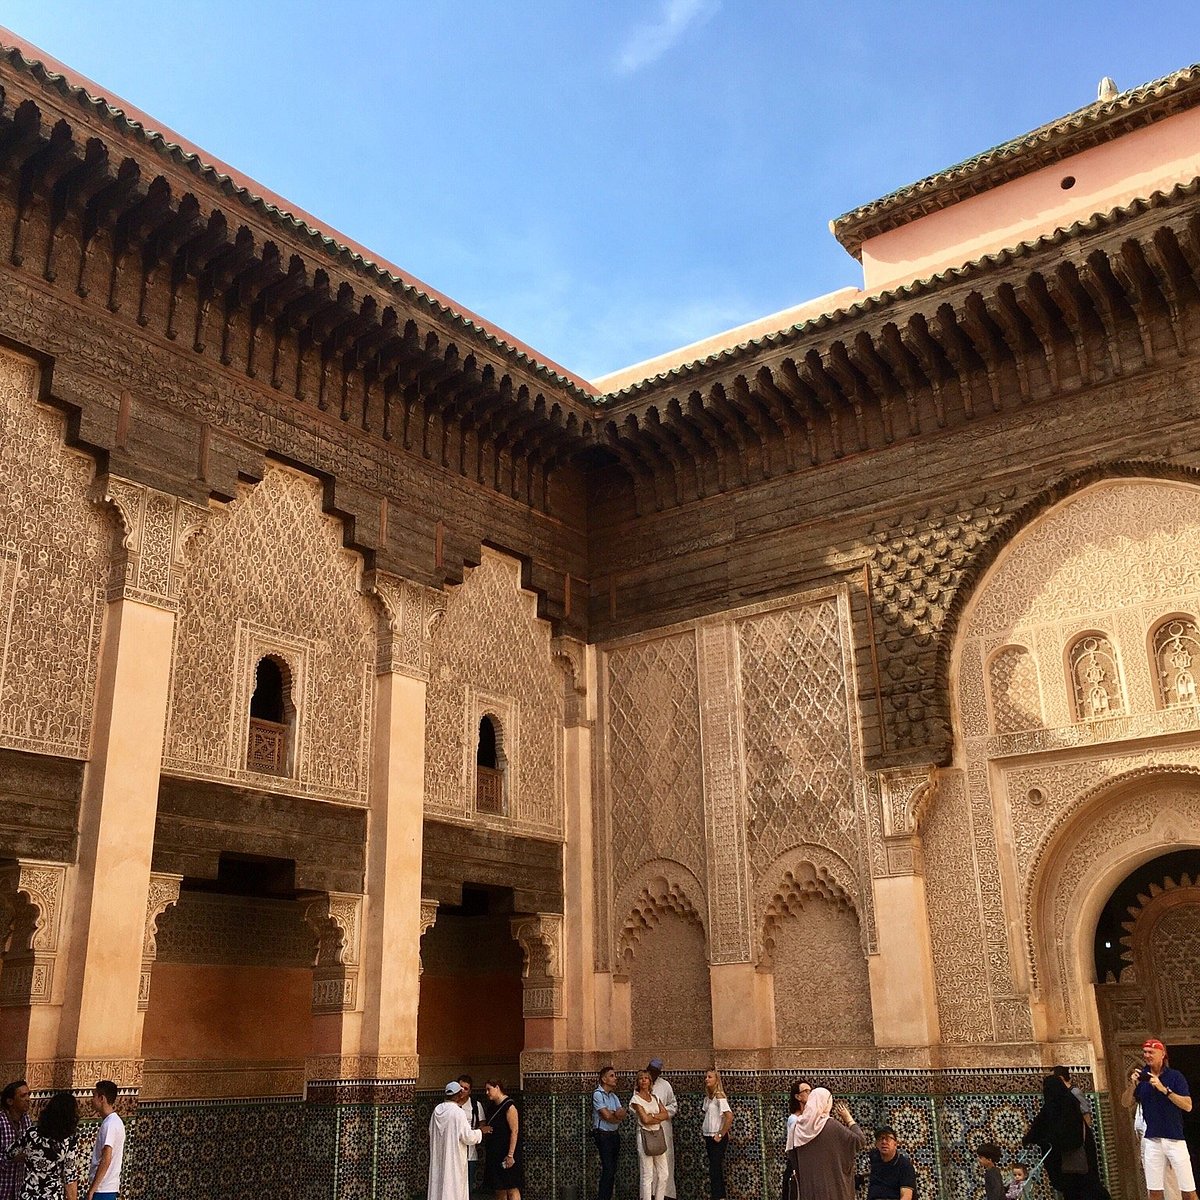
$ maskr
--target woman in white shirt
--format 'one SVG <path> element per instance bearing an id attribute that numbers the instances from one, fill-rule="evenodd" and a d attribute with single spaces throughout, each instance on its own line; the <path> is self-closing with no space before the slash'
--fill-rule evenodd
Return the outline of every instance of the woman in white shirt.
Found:
<path id="1" fill-rule="evenodd" d="M 710 1179 L 710 1193 L 712 1200 L 725 1200 L 724 1161 L 729 1132 L 733 1122 L 733 1115 L 718 1071 L 714 1068 L 707 1071 L 705 1077 L 706 1095 L 703 1107 L 702 1133 L 707 1154 Z"/>
<path id="2" fill-rule="evenodd" d="M 630 1102 L 630 1107 L 636 1115 L 639 1125 L 637 1144 L 640 1183 L 639 1188 L 639 1200 L 664 1200 L 668 1174 L 665 1135 L 662 1141 L 662 1149 L 656 1153 L 646 1153 L 646 1134 L 664 1135 L 660 1125 L 670 1117 L 667 1109 L 652 1092 L 652 1081 L 649 1071 L 638 1071 L 636 1082 L 637 1089 Z"/>

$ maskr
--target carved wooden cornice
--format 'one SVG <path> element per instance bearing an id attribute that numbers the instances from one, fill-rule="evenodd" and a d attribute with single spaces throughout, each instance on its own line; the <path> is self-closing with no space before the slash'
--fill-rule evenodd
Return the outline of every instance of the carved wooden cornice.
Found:
<path id="1" fill-rule="evenodd" d="M 13 210 L 12 230 L 0 235 L 0 252 L 12 266 L 118 314 L 316 409 L 339 416 L 347 425 L 530 504 L 545 507 L 548 475 L 591 439 L 590 393 L 454 310 L 261 199 L 79 88 L 10 50 L 0 56 L 0 186 Z"/>
<path id="2" fill-rule="evenodd" d="M 994 414 L 1080 393 L 1191 356 L 1200 342 L 1200 179 L 1009 250 L 694 363 L 605 398 L 608 412 L 597 438 L 631 478 L 638 512 L 659 511 L 693 500 L 985 420 Z"/>

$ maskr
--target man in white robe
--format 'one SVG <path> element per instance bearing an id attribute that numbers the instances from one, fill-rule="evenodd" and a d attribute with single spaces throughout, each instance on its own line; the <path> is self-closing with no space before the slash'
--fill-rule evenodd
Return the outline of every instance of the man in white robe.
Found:
<path id="1" fill-rule="evenodd" d="M 675 1167 L 675 1157 L 673 1135 L 673 1119 L 678 1110 L 678 1104 L 672 1085 L 662 1076 L 663 1060 L 656 1057 L 650 1061 L 647 1068 L 652 1078 L 652 1094 L 657 1097 L 671 1117 L 659 1126 L 665 1132 L 666 1143 L 667 1179 L 664 1194 L 666 1200 L 676 1200 Z"/>
<path id="2" fill-rule="evenodd" d="M 480 1143 L 485 1132 L 489 1131 L 487 1125 L 472 1130 L 470 1118 L 463 1106 L 468 1094 L 456 1080 L 445 1086 L 445 1100 L 436 1106 L 431 1116 L 429 1130 L 430 1160 L 427 1200 L 469 1200 L 468 1163 L 468 1147 Z"/>

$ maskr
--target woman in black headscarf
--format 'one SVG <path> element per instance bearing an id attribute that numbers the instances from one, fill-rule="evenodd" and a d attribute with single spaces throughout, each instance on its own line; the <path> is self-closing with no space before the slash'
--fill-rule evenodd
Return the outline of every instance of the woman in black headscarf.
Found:
<path id="1" fill-rule="evenodd" d="M 1043 1104 L 1023 1140 L 1024 1145 L 1036 1144 L 1049 1153 L 1044 1167 L 1052 1185 L 1066 1200 L 1100 1200 L 1108 1194 L 1094 1168 L 1090 1165 L 1085 1147 L 1085 1123 L 1079 1102 L 1061 1078 L 1052 1074 L 1043 1079 Z"/>

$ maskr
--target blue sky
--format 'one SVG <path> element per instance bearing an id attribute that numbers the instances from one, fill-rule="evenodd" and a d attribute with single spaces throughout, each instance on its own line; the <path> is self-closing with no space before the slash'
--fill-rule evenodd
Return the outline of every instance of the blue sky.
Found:
<path id="1" fill-rule="evenodd" d="M 831 217 L 1090 102 L 1102 74 L 1129 88 L 1200 59 L 1200 2 L 1185 2 L 840 2 L 765 0 L 611 0 L 587 3 L 412 0 L 306 3 L 216 0 L 5 0 L 0 21 L 231 164 L 581 375 L 596 376 L 859 280 L 859 269 L 827 232 Z"/>

